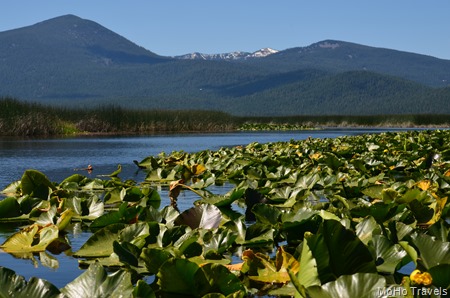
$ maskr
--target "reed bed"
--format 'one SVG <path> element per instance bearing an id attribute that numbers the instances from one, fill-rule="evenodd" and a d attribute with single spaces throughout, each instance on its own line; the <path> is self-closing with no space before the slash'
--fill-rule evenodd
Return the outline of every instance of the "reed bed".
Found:
<path id="1" fill-rule="evenodd" d="M 44 136 L 82 134 L 146 134 L 176 132 L 219 132 L 234 131 L 244 127 L 267 127 L 267 123 L 275 131 L 277 126 L 284 127 L 301 127 L 305 128 L 332 127 L 434 127 L 450 127 L 450 115 L 388 115 L 354 116 L 326 116 L 264 117 L 239 117 L 218 111 L 184 110 L 143 110 L 129 109 L 116 105 L 100 106 L 92 109 L 84 108 L 76 108 L 58 107 L 23 101 L 12 98 L 0 98 L 0 136 Z"/>

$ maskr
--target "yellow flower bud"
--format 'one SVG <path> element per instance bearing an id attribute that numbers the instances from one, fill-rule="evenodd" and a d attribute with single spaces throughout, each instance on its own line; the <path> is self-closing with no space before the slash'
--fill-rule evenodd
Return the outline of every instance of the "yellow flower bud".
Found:
<path id="1" fill-rule="evenodd" d="M 432 284 L 432 277 L 429 272 L 424 272 L 422 273 L 419 269 L 418 271 L 417 269 L 413 271 L 410 276 L 411 281 L 415 284 L 428 286 Z"/>

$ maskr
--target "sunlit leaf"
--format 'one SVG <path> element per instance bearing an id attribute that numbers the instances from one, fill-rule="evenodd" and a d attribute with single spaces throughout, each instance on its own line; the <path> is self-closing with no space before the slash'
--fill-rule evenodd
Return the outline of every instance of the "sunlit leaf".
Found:
<path id="1" fill-rule="evenodd" d="M 311 286 L 319 285 L 321 284 L 317 268 L 317 264 L 316 260 L 312 254 L 311 250 L 305 241 L 302 245 L 299 267 L 300 266 L 297 273 L 289 268 L 290 272 L 291 279 L 294 283 L 297 281 L 299 285 L 298 285 L 302 292 L 304 292 L 304 289 Z"/>
<path id="2" fill-rule="evenodd" d="M 61 289 L 61 292 L 68 297 L 72 298 L 87 297 L 131 297 L 133 290 L 130 273 L 123 271 L 118 271 L 110 275 L 108 275 L 104 268 L 99 263 L 92 263 L 87 270 L 74 280 Z"/>
<path id="3" fill-rule="evenodd" d="M 374 235 L 372 239 L 374 249 L 376 254 L 377 260 L 377 270 L 380 272 L 393 274 L 395 272 L 398 265 L 407 255 L 407 252 L 403 249 L 401 245 L 390 242 L 385 236 L 381 235 Z"/>
<path id="4" fill-rule="evenodd" d="M 45 280 L 38 278 L 33 277 L 27 282 L 21 275 L 16 275 L 14 271 L 0 266 L 0 297 L 33 297 L 52 298 L 56 298 L 63 297 L 57 287 Z"/>
<path id="5" fill-rule="evenodd" d="M 271 225 L 267 225 L 257 223 L 247 227 L 246 232 L 245 244 L 248 245 L 260 245 L 266 243 L 270 243 L 274 241 L 274 229 Z"/>
<path id="6" fill-rule="evenodd" d="M 443 242 L 434 238 L 434 237 L 420 233 L 415 233 L 411 235 L 411 237 L 414 245 L 418 248 L 420 259 L 427 270 L 438 265 L 445 264 L 450 264 L 450 242 Z"/>
<path id="7" fill-rule="evenodd" d="M 369 250 L 353 232 L 347 229 L 333 220 L 324 220 L 321 233 L 309 236 L 306 240 L 309 247 L 316 261 L 320 279 L 322 283 L 330 281 L 342 275 L 349 275 L 355 273 L 373 273 L 377 272 L 374 260 Z"/>
<path id="8" fill-rule="evenodd" d="M 189 209 L 180 214 L 175 221 L 175 224 L 180 225 L 187 225 L 193 229 L 198 228 L 210 229 L 218 227 L 222 219 L 222 216 L 220 211 L 216 206 L 208 204 L 202 204 L 197 206 L 196 206 Z"/>
<path id="9" fill-rule="evenodd" d="M 249 278 L 256 281 L 271 284 L 276 283 L 281 284 L 285 284 L 290 281 L 290 277 L 288 271 L 289 270 L 295 274 L 299 272 L 300 264 L 292 255 L 288 253 L 281 247 L 277 251 L 275 261 L 270 260 L 263 255 L 258 253 L 254 253 L 250 250 L 244 251 L 243 257 L 245 264 L 243 265 L 250 269 L 248 269 Z"/>
<path id="10" fill-rule="evenodd" d="M 377 274 L 369 273 L 358 273 L 351 275 L 345 275 L 340 277 L 335 281 L 329 282 L 321 287 L 315 286 L 308 288 L 307 291 L 308 297 L 315 298 L 323 298 L 346 297 L 355 297 L 376 298 L 380 297 L 380 293 L 385 287 L 386 283 L 385 279 Z"/>
<path id="11" fill-rule="evenodd" d="M 48 226 L 41 229 L 36 223 L 14 234 L 7 239 L 0 247 L 7 252 L 12 253 L 40 252 L 45 250 L 49 244 L 58 238 L 58 227 L 54 225 Z"/>
<path id="12" fill-rule="evenodd" d="M 113 252 L 113 243 L 119 239 L 119 232 L 125 228 L 125 224 L 112 224 L 105 227 L 95 232 L 82 246 L 78 251 L 74 253 L 74 256 L 81 257 L 105 257 L 110 256 Z"/>

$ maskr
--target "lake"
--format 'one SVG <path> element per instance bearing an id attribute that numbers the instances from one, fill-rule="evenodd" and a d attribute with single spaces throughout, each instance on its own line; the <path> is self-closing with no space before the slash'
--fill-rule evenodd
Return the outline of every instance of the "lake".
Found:
<path id="1" fill-rule="evenodd" d="M 333 138 L 345 135 L 358 135 L 368 133 L 378 133 L 386 131 L 398 131 L 407 129 L 326 129 L 322 130 L 291 131 L 287 132 L 244 132 L 205 134 L 179 134 L 123 137 L 99 136 L 43 139 L 32 139 L 0 138 L 0 189 L 4 188 L 10 183 L 20 179 L 24 171 L 28 169 L 36 169 L 46 174 L 51 181 L 60 182 L 65 178 L 75 173 L 93 177 L 104 174 L 108 174 L 116 170 L 118 164 L 122 164 L 122 172 L 119 178 L 141 181 L 145 178 L 146 173 L 136 167 L 132 160 L 141 160 L 150 155 L 157 155 L 161 152 L 169 153 L 175 151 L 195 152 L 207 149 L 215 150 L 224 147 L 244 145 L 254 142 L 262 143 L 305 139 L 309 137 L 316 138 Z M 83 272 L 78 266 L 78 260 L 71 257 L 70 253 L 56 256 L 49 253 L 36 256 L 32 259 L 18 259 L 0 250 L 0 266 L 7 267 L 28 278 L 35 276 L 48 280 L 59 288 L 63 287 Z M 79 225 L 74 224 L 68 236 L 73 251 L 78 250 L 91 234 L 82 230 Z M 5 238 L 18 229 L 0 225 L 0 243 L 4 242 Z M 191 207 L 194 198 L 188 194 L 180 196 L 180 201 L 186 202 L 185 208 Z M 160 190 L 162 201 L 162 207 L 169 204 L 169 199 L 165 190 Z M 90 163 L 94 169 L 90 174 L 80 169 L 86 168 Z M 230 187 L 221 189 L 209 189 L 215 192 L 226 192 Z M 180 209 L 184 208 L 179 204 Z"/>

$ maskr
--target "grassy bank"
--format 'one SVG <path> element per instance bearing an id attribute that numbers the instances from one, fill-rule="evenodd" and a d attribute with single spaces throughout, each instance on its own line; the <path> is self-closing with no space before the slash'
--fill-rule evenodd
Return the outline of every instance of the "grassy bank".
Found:
<path id="1" fill-rule="evenodd" d="M 171 132 L 209 132 L 232 131 L 244 127 L 269 127 L 287 127 L 355 127 L 368 126 L 395 127 L 436 126 L 445 127 L 450 125 L 450 115 L 391 115 L 369 116 L 306 116 L 284 117 L 237 117 L 223 112 L 191 110 L 187 111 L 171 110 L 138 110 L 128 109 L 115 105 L 111 105 L 88 109 L 80 109 L 46 106 L 35 103 L 25 102 L 10 98 L 0 98 L 0 135 L 7 136 L 43 136 L 81 134 L 145 134 Z"/>
<path id="2" fill-rule="evenodd" d="M 173 111 L 151 110 L 143 111 L 128 109 L 113 105 L 99 107 L 92 109 L 74 109 L 46 106 L 33 103 L 22 102 L 14 99 L 0 99 L 0 135 L 21 136 L 40 136 L 78 134 L 88 133 L 121 134 L 141 134 L 161 132 L 229 131 L 235 129 L 236 122 L 235 118 L 225 113 L 212 111 Z"/>

